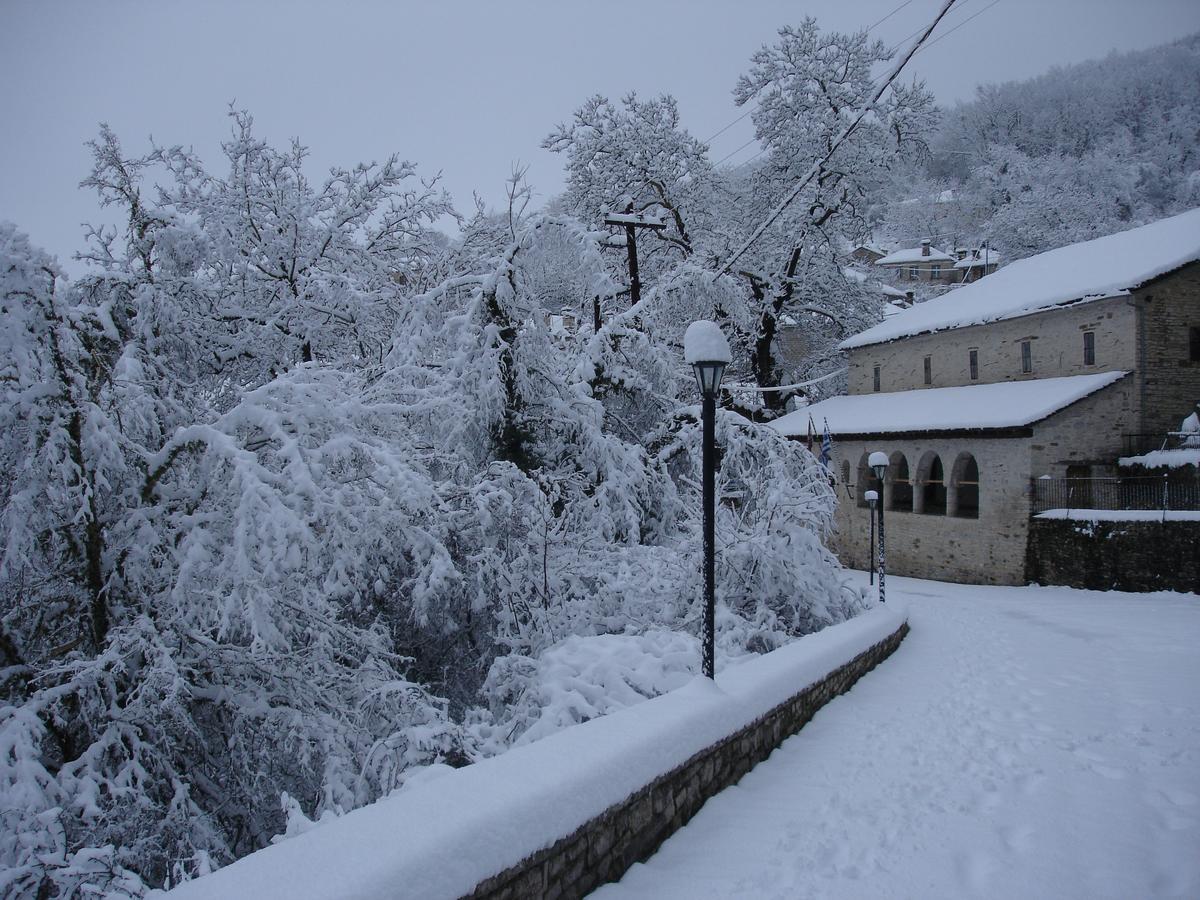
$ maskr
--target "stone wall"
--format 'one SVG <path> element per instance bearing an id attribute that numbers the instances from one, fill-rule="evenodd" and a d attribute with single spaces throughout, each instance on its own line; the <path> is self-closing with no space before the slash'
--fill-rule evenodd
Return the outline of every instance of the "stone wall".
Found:
<path id="1" fill-rule="evenodd" d="M 1076 402 L 1036 424 L 1030 450 L 1030 467 L 1032 476 L 1066 477 L 1069 464 L 1088 464 L 1112 470 L 1123 449 L 1123 434 L 1139 431 L 1138 384 L 1135 376 L 1131 375 Z M 1100 469 L 1093 469 L 1093 476 L 1109 473 Z"/>
<path id="2" fill-rule="evenodd" d="M 1200 593 L 1200 522 L 1181 521 L 1153 522 L 1059 520 L 1033 519 L 1031 523 L 1029 547 L 1029 579 L 1037 583 L 1100 590 L 1150 591 L 1171 590 Z"/>
<path id="3" fill-rule="evenodd" d="M 961 435 L 917 435 L 902 438 L 834 439 L 835 472 L 842 473 L 841 460 L 849 462 L 850 482 L 844 486 L 839 484 L 831 548 L 846 567 L 870 569 L 870 509 L 856 504 L 861 488 L 860 466 L 866 453 L 876 450 L 905 454 L 911 477 L 916 478 L 920 461 L 929 451 L 940 455 L 948 482 L 958 455 L 965 450 L 974 456 L 980 472 L 978 519 L 885 509 L 885 522 L 888 571 L 896 574 L 947 581 L 1016 585 L 1024 582 L 1029 507 L 1030 437 L 1002 438 L 965 434 Z M 874 478 L 869 476 L 869 487 L 874 489 Z M 890 500 L 890 491 L 885 488 L 885 501 Z"/>
<path id="4" fill-rule="evenodd" d="M 881 391 L 886 392 L 1024 380 L 1135 369 L 1138 357 L 1136 311 L 1128 296 L 1090 302 L 982 325 L 964 327 L 851 349 L 849 365 L 849 394 L 871 393 L 873 389 L 873 365 L 881 366 Z M 1095 332 L 1095 365 L 1083 365 L 1083 331 Z M 1032 374 L 1021 373 L 1021 341 L 1032 341 Z M 978 380 L 970 380 L 969 350 L 978 350 Z M 932 384 L 924 385 L 924 356 L 931 356 Z M 1184 335 L 1186 359 L 1186 329 Z"/>
<path id="5" fill-rule="evenodd" d="M 1139 339 L 1144 345 L 1142 356 L 1147 362 L 1142 375 L 1139 402 L 1142 413 L 1141 432 L 1158 433 L 1175 430 L 1200 400 L 1200 361 L 1189 360 L 1188 327 L 1200 327 L 1200 263 L 1192 263 L 1149 284 L 1134 295 L 1140 316 L 1138 326 Z"/>
<path id="6" fill-rule="evenodd" d="M 582 826 L 575 833 L 478 885 L 470 897 L 503 900 L 522 898 L 580 898 L 604 883 L 617 880 L 636 862 L 645 860 L 672 834 L 691 819 L 708 798 L 739 781 L 755 764 L 767 758 L 784 739 L 798 731 L 826 702 L 843 693 L 895 650 L 909 629 L 906 624 L 891 635 L 739 731 L 707 749 Z"/>

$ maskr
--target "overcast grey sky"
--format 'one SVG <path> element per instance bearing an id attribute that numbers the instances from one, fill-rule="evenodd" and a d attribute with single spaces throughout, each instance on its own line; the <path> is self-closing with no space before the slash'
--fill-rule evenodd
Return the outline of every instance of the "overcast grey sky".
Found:
<path id="1" fill-rule="evenodd" d="M 470 210 L 472 189 L 495 204 L 514 160 L 525 163 L 540 198 L 562 188 L 561 159 L 539 148 L 542 137 L 590 94 L 675 94 L 688 130 L 704 140 L 741 114 L 730 91 L 754 50 L 773 39 L 776 28 L 813 14 L 824 28 L 846 31 L 870 26 L 902 4 L 902 0 L 760 0 L 734 3 L 714 0 L 417 2 L 372 0 L 199 2 L 0 0 L 0 218 L 13 221 L 64 262 L 81 244 L 80 222 L 102 220 L 93 197 L 76 186 L 88 169 L 87 141 L 105 120 L 116 130 L 129 154 L 144 152 L 151 134 L 159 143 L 192 145 L 218 173 L 219 142 L 229 133 L 225 111 L 231 100 L 252 112 L 263 137 L 279 144 L 296 135 L 310 147 L 313 181 L 332 164 L 349 165 L 398 152 L 428 174 L 440 170 L 460 210 Z M 942 104 L 970 98 L 977 84 L 1036 76 L 1054 65 L 1155 45 L 1200 30 L 1200 3 L 1195 0 L 995 0 L 961 0 L 936 33 L 947 35 L 914 59 L 908 75 L 924 78 Z M 930 20 L 941 0 L 911 0 L 871 32 L 891 45 Z M 715 161 L 736 150 L 753 136 L 748 118 L 711 140 Z M 752 145 L 729 158 L 735 163 L 757 152 Z"/>

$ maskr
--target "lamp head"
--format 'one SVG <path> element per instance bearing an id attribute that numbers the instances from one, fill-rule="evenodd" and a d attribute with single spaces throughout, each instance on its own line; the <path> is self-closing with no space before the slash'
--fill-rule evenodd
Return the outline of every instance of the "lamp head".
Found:
<path id="1" fill-rule="evenodd" d="M 877 478 L 883 479 L 887 469 L 889 461 L 886 453 L 882 451 L 876 451 L 870 454 L 868 462 L 869 467 L 875 472 Z"/>
<path id="2" fill-rule="evenodd" d="M 728 343 L 719 326 L 710 321 L 700 320 L 689 325 L 684 338 L 684 351 L 685 361 L 693 366 L 699 389 L 704 397 L 715 397 L 719 389 L 721 380 L 725 369 L 731 361 L 731 353 Z"/>
<path id="3" fill-rule="evenodd" d="M 865 491 L 864 498 L 873 509 L 878 500 L 878 492 L 873 490 Z"/>

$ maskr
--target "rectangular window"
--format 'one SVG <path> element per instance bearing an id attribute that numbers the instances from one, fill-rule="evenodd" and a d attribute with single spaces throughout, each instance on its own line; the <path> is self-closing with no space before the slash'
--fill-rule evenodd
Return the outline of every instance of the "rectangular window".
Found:
<path id="1" fill-rule="evenodd" d="M 879 392 L 881 388 L 880 367 L 876 365 L 873 369 L 873 388 L 874 392 Z"/>
<path id="2" fill-rule="evenodd" d="M 930 275 L 931 280 L 939 279 L 941 276 L 941 268 L 939 264 L 935 264 L 931 266 Z"/>
<path id="3" fill-rule="evenodd" d="M 1095 365 L 1095 336 L 1094 332 L 1084 332 L 1083 336 L 1084 340 L 1083 357 L 1083 361 L 1084 365 L 1089 366 Z"/>
<path id="4" fill-rule="evenodd" d="M 1031 341 L 1021 341 L 1021 370 L 1023 374 L 1027 374 L 1032 373 L 1032 345 Z"/>
<path id="5" fill-rule="evenodd" d="M 924 385 L 931 385 L 932 379 L 932 360 L 931 356 L 924 356 Z"/>
<path id="6" fill-rule="evenodd" d="M 919 272 L 918 268 L 914 267 L 910 267 L 908 271 L 909 279 L 912 280 L 917 280 L 919 277 Z"/>
<path id="7" fill-rule="evenodd" d="M 1191 326 L 1189 329 L 1189 360 L 1196 362 L 1200 362 L 1200 326 Z"/>
<path id="8" fill-rule="evenodd" d="M 978 379 L 978 350 L 972 348 L 969 352 L 969 367 L 970 379 L 973 381 Z"/>

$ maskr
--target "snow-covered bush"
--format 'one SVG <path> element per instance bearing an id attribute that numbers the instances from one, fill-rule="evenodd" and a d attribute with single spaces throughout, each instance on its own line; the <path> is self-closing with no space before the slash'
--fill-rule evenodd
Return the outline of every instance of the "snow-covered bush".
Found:
<path id="1" fill-rule="evenodd" d="M 675 687 L 698 665 L 700 436 L 692 377 L 679 352 L 686 323 L 697 316 L 725 322 L 743 356 L 754 317 L 738 280 L 716 279 L 697 260 L 663 261 L 637 308 L 614 310 L 621 283 L 604 253 L 608 237 L 566 216 L 477 217 L 456 247 L 428 231 L 446 199 L 401 161 L 337 171 L 316 188 L 302 176 L 303 147 L 279 152 L 254 137 L 249 117 L 236 112 L 223 178 L 177 147 L 130 159 L 107 128 L 93 145 L 92 187 L 128 217 L 125 232 L 92 231 L 88 275 L 72 284 L 12 226 L 0 226 L 0 839 L 0 884 L 8 895 L 132 894 L 196 875 L 401 787 L 411 772 L 437 772 Z M 723 663 L 853 614 L 860 600 L 841 591 L 835 561 L 821 546 L 834 501 L 824 472 L 805 449 L 725 411 L 717 428 L 722 450 L 718 643 Z M 147 200 L 140 178 L 152 165 L 172 179 Z M 598 331 L 589 316 L 598 297 L 606 315 Z"/>

